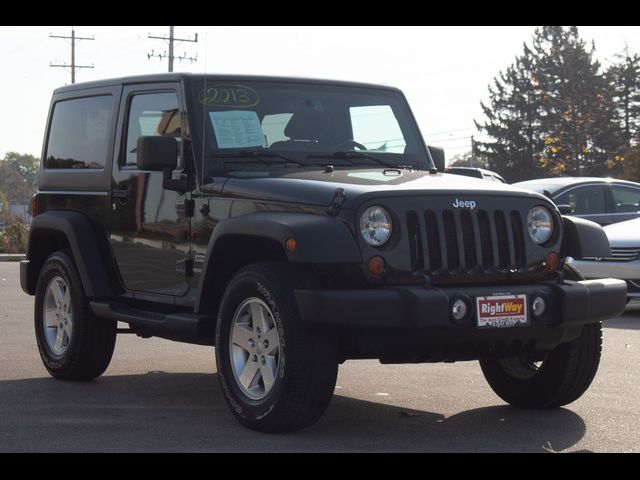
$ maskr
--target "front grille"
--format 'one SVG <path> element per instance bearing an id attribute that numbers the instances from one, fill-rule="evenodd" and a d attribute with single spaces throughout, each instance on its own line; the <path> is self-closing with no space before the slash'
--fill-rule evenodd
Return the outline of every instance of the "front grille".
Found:
<path id="1" fill-rule="evenodd" d="M 438 275 L 453 275 L 483 273 L 504 273 L 523 269 L 526 264 L 526 253 L 523 221 L 519 211 L 450 209 L 439 211 L 431 209 L 421 214 L 413 210 L 408 211 L 406 215 L 412 264 L 414 270 L 423 270 L 429 274 Z"/>
<path id="2" fill-rule="evenodd" d="M 640 255 L 640 247 L 630 248 L 625 248 L 611 247 L 612 255 L 611 259 L 620 260 L 627 260 L 625 261 L 637 259 Z"/>

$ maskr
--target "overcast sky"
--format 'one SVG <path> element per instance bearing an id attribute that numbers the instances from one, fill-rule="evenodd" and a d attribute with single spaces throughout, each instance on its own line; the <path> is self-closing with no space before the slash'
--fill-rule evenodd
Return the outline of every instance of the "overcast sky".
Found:
<path id="1" fill-rule="evenodd" d="M 198 43 L 181 43 L 176 48 L 176 55 L 198 56 L 197 63 L 176 62 L 175 71 L 255 74 L 343 79 L 392 85 L 404 90 L 428 143 L 445 147 L 448 157 L 469 150 L 470 136 L 477 133 L 473 127 L 473 118 L 482 119 L 479 101 L 487 97 L 487 86 L 502 68 L 507 67 L 522 50 L 522 43 L 531 40 L 535 27 L 262 27 L 208 27 L 176 26 L 175 33 L 178 38 L 191 38 L 198 32 Z M 66 69 L 49 67 L 50 63 L 70 63 L 70 46 L 65 40 L 49 38 L 49 34 L 70 35 L 71 27 L 1 27 L 0 32 L 0 57 L 5 59 L 0 97 L 5 114 L 0 116 L 0 156 L 9 150 L 40 155 L 42 139 L 51 93 L 54 88 L 70 82 L 70 74 Z M 94 64 L 95 68 L 78 70 L 76 82 L 137 74 L 163 72 L 167 70 L 167 60 L 148 59 L 146 53 L 167 51 L 165 41 L 147 39 L 147 35 L 168 36 L 169 26 L 108 27 L 75 26 L 76 36 L 96 37 L 93 41 L 78 42 L 76 49 L 76 63 L 84 65 Z M 618 26 L 614 27 L 578 27 L 584 40 L 595 41 L 598 59 L 607 66 L 627 43 L 632 52 L 640 52 L 640 27 Z"/>

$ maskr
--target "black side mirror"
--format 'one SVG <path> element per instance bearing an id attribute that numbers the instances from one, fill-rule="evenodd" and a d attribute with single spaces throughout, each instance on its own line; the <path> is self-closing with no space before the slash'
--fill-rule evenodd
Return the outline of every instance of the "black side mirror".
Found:
<path id="1" fill-rule="evenodd" d="M 557 207 L 559 211 L 562 215 L 567 215 L 572 213 L 573 211 L 572 207 L 570 205 L 566 205 L 564 204 L 562 205 L 557 205 Z"/>
<path id="2" fill-rule="evenodd" d="M 139 170 L 156 171 L 171 170 L 176 168 L 178 153 L 178 143 L 174 137 L 166 136 L 139 136 L 137 142 L 137 167 Z"/>
<path id="3" fill-rule="evenodd" d="M 428 149 L 435 166 L 438 172 L 444 172 L 445 168 L 445 154 L 443 149 L 431 146 L 427 146 Z"/>

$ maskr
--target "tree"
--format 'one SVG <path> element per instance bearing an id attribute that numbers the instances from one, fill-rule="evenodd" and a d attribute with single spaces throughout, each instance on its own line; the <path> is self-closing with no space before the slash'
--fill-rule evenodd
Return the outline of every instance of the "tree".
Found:
<path id="1" fill-rule="evenodd" d="M 576 27 L 545 26 L 537 29 L 534 36 L 532 49 L 535 58 L 536 92 L 542 101 L 541 126 L 545 136 L 545 147 L 540 165 L 546 173 L 571 175 L 602 174 L 610 165 L 606 162 L 620 156 L 618 150 L 620 143 L 613 120 L 614 110 L 612 98 L 600 70 L 600 63 L 594 59 L 595 46 L 587 47 L 585 42 L 580 38 Z"/>
<path id="2" fill-rule="evenodd" d="M 31 197 L 36 190 L 39 159 L 30 154 L 20 154 L 16 152 L 8 152 L 0 162 L 0 191 L 4 192 L 10 202 L 14 204 L 29 204 Z"/>
<path id="3" fill-rule="evenodd" d="M 625 152 L 624 159 L 624 169 L 623 178 L 631 181 L 640 182 L 640 146 L 634 146 L 636 147 L 631 147 Z"/>
<path id="4" fill-rule="evenodd" d="M 540 129 L 540 122 L 542 103 L 540 97 L 535 93 L 534 60 L 531 50 L 525 44 L 523 55 L 516 58 L 515 62 L 497 77 L 489 88 L 489 104 L 480 103 L 486 119 L 482 124 L 475 122 L 477 129 L 486 131 L 494 141 L 477 142 L 478 154 L 486 158 L 490 169 L 499 172 L 511 182 L 533 178 L 539 170 L 539 156 L 544 144 Z"/>
<path id="5" fill-rule="evenodd" d="M 10 204 L 5 194 L 1 191 L 0 192 L 0 220 L 7 221 L 11 215 Z"/>
<path id="6" fill-rule="evenodd" d="M 619 127 L 623 146 L 627 148 L 638 142 L 640 133 L 640 54 L 630 54 L 627 46 L 622 53 L 616 55 L 618 62 L 610 66 L 605 75 L 605 80 L 612 95 L 615 110 L 614 115 L 614 120 Z"/>
<path id="7" fill-rule="evenodd" d="M 576 27 L 545 26 L 536 29 L 531 45 L 524 44 L 523 53 L 514 63 L 498 76 L 489 88 L 489 104 L 480 103 L 487 120 L 475 124 L 494 140 L 479 143 L 479 147 L 486 155 L 492 169 L 500 171 L 511 181 L 523 180 L 540 176 L 621 174 L 623 165 L 624 138 L 615 120 L 617 108 L 616 97 L 610 83 L 600 71 L 600 65 L 594 58 L 595 46 L 588 47 L 579 35 Z"/>

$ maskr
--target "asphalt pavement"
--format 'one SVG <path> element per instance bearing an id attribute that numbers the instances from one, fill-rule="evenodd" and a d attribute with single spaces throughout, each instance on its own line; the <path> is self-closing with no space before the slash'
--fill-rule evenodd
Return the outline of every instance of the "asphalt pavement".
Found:
<path id="1" fill-rule="evenodd" d="M 218 382 L 213 348 L 155 339 L 140 339 L 133 335 L 119 335 L 113 359 L 106 373 L 95 381 L 83 383 L 62 382 L 50 378 L 40 361 L 33 332 L 33 298 L 24 294 L 19 287 L 17 262 L 0 262 L 0 452 L 166 452 L 249 452 L 294 451 L 317 452 L 331 451 L 526 452 L 639 452 L 640 444 L 640 306 L 631 306 L 622 317 L 605 323 L 603 358 L 593 385 L 582 398 L 567 407 L 548 411 L 523 411 L 506 406 L 488 387 L 476 362 L 414 365 L 382 365 L 375 361 L 351 361 L 341 365 L 335 395 L 324 417 L 314 426 L 297 433 L 273 436 L 249 431 L 236 422 L 226 407 Z"/>

